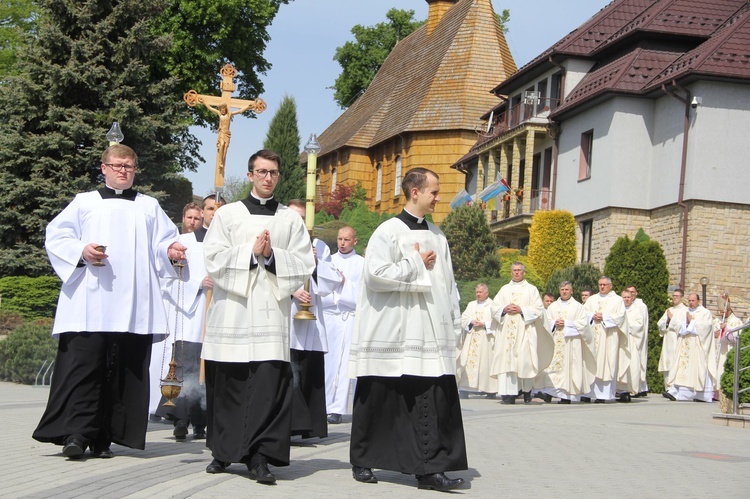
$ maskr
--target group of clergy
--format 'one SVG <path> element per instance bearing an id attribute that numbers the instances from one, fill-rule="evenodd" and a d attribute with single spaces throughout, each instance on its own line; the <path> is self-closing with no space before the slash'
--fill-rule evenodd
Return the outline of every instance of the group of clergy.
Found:
<path id="1" fill-rule="evenodd" d="M 524 279 L 525 268 L 521 262 L 511 265 L 512 281 L 501 288 L 493 300 L 486 284 L 476 286 L 476 300 L 469 303 L 462 316 L 463 335 L 457 354 L 457 376 L 462 396 L 467 397 L 470 393 L 483 394 L 493 399 L 499 394 L 503 404 L 513 404 L 519 396 L 528 404 L 534 395 L 548 402 L 559 397 L 559 403 L 586 402 L 604 403 L 618 399 L 624 403 L 647 394 L 648 310 L 633 286 L 626 287 L 619 296 L 613 291 L 611 279 L 605 276 L 598 280 L 599 293 L 582 293 L 583 304 L 572 297 L 573 288 L 570 282 L 560 283 L 559 298 L 546 294 L 542 300 L 537 289 Z M 697 293 L 689 294 L 687 307 L 682 302 L 684 293 L 677 289 L 673 294 L 674 306 L 667 310 L 659 322 L 659 331 L 664 338 L 659 370 L 664 376 L 666 390 L 662 395 L 671 400 L 695 400 L 711 402 L 732 340 L 719 332 L 742 323 L 728 310 L 719 322 L 701 305 Z"/>

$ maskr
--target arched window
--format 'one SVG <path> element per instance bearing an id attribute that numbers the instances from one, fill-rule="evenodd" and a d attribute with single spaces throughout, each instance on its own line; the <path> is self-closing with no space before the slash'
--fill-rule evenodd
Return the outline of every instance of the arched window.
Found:
<path id="1" fill-rule="evenodd" d="M 398 196 L 401 190 L 402 172 L 402 161 L 400 155 L 396 157 L 395 164 L 396 164 L 395 173 L 395 185 L 394 196 Z"/>
<path id="2" fill-rule="evenodd" d="M 336 189 L 337 181 L 337 169 L 333 167 L 332 171 L 331 190 L 332 194 Z"/>
<path id="3" fill-rule="evenodd" d="M 383 177 L 382 164 L 378 163 L 376 167 L 377 178 L 376 187 L 376 202 L 380 202 L 382 199 L 382 189 Z"/>

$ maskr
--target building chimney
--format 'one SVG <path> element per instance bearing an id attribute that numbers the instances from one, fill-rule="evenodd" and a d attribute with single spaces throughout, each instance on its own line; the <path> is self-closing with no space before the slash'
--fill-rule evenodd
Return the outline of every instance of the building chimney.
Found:
<path id="1" fill-rule="evenodd" d="M 427 23 L 427 35 L 429 36 L 439 24 L 447 10 L 455 4 L 455 0 L 426 0 L 429 5 L 429 11 Z"/>

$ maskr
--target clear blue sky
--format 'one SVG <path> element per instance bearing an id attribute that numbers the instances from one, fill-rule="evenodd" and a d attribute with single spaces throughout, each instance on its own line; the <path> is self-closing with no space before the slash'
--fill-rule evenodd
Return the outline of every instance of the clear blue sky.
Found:
<path id="1" fill-rule="evenodd" d="M 268 103 L 268 109 L 255 120 L 236 115 L 231 124 L 232 137 L 227 157 L 226 177 L 244 178 L 248 157 L 262 147 L 270 121 L 284 96 L 289 95 L 296 100 L 301 147 L 307 142 L 310 133 L 321 133 L 343 112 L 333 100 L 333 92 L 330 88 L 340 72 L 340 66 L 333 59 L 335 48 L 354 38 L 350 31 L 355 24 L 369 26 L 385 21 L 385 13 L 393 7 L 414 10 L 416 19 L 426 19 L 428 8 L 426 0 L 294 0 L 288 5 L 282 5 L 269 31 L 270 39 L 264 56 L 273 66 L 262 78 L 266 91 L 260 96 Z M 495 11 L 510 10 L 509 32 L 506 36 L 512 54 L 519 68 L 584 22 L 609 3 L 611 0 L 492 0 Z M 188 172 L 184 175 L 192 181 L 195 194 L 204 195 L 213 190 L 216 134 L 207 129 L 194 127 L 193 132 L 203 143 L 201 154 L 207 163 L 200 166 L 197 173 Z M 488 90 L 494 86 L 501 82 L 488 82 Z"/>

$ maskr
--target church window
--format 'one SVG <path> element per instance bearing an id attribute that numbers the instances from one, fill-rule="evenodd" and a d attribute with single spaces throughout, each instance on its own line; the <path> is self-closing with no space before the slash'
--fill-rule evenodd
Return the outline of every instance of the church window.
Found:
<path id="1" fill-rule="evenodd" d="M 333 167 L 332 171 L 331 190 L 332 193 L 335 192 L 337 184 L 337 169 Z"/>
<path id="2" fill-rule="evenodd" d="M 394 196 L 398 196 L 400 194 L 402 177 L 402 162 L 400 154 L 399 156 L 396 156 L 396 160 L 395 162 L 396 166 L 395 171 L 395 183 Z"/>
<path id="3" fill-rule="evenodd" d="M 580 227 L 582 236 L 581 259 L 581 263 L 586 263 L 590 262 L 591 258 L 592 235 L 593 229 L 593 220 L 589 220 L 581 222 Z"/>
<path id="4" fill-rule="evenodd" d="M 594 137 L 592 129 L 581 134 L 581 152 L 579 166 L 579 174 L 578 181 L 589 179 L 591 176 L 592 158 Z"/>
<path id="5" fill-rule="evenodd" d="M 376 202 L 380 202 L 382 199 L 382 189 L 383 177 L 382 164 L 378 163 L 376 167 L 377 180 L 376 183 Z"/>

